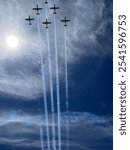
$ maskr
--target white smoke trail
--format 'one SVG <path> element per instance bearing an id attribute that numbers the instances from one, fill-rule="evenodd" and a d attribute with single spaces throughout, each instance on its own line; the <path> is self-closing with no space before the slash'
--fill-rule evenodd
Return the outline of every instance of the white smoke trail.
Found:
<path id="1" fill-rule="evenodd" d="M 45 78 L 45 74 L 43 62 L 43 53 L 41 43 L 41 39 L 40 26 L 39 21 L 40 23 L 39 18 L 39 16 L 37 16 L 38 27 L 38 31 L 39 39 L 40 48 L 41 56 L 40 54 L 41 58 L 41 64 L 42 78 L 43 93 L 44 105 L 45 116 L 46 128 L 47 136 L 48 150 L 50 150 L 50 143 L 49 128 L 48 113 L 47 99 L 46 92 L 46 87 Z"/>
<path id="2" fill-rule="evenodd" d="M 61 150 L 61 121 L 60 114 L 61 116 L 60 107 L 60 94 L 59 79 L 59 71 L 58 60 L 58 56 L 57 41 L 57 35 L 56 20 L 56 16 L 54 13 L 54 33 L 55 47 L 55 55 L 56 69 L 56 82 L 57 96 L 57 111 L 58 125 L 58 138 L 59 146 L 59 150 Z"/>
<path id="3" fill-rule="evenodd" d="M 67 50 L 67 41 L 66 43 L 67 38 L 66 27 L 64 27 L 64 33 L 65 47 L 64 53 L 65 61 L 65 82 L 66 96 L 66 105 L 67 111 L 69 109 L 68 98 L 68 63 L 67 65 L 68 61 Z"/>
<path id="4" fill-rule="evenodd" d="M 49 28 L 47 30 L 47 40 L 48 54 L 49 69 L 49 73 L 50 85 L 50 92 L 51 102 L 51 106 L 52 120 L 52 130 L 53 142 L 52 140 L 53 145 L 53 149 L 56 150 L 56 142 L 55 127 L 55 117 L 54 112 L 55 114 L 54 105 L 54 99 L 53 88 L 52 73 L 52 65 L 51 56 L 50 43 Z M 46 5 L 46 20 L 48 17 L 48 5 Z"/>
<path id="5" fill-rule="evenodd" d="M 44 150 L 44 149 L 43 136 L 43 132 L 41 124 L 40 127 L 40 135 L 41 145 L 41 149 Z"/>
<path id="6" fill-rule="evenodd" d="M 67 48 L 67 40 L 66 42 L 67 38 L 66 27 L 64 27 L 64 33 L 65 47 L 64 53 L 65 63 L 65 83 L 66 97 L 66 116 L 67 114 L 66 123 L 66 149 L 68 150 L 69 148 L 69 140 L 68 142 L 69 136 L 69 117 L 68 119 L 69 115 L 69 106 L 68 97 L 69 99 L 68 92 L 68 63 L 67 65 L 68 61 Z"/>
<path id="7" fill-rule="evenodd" d="M 51 60 L 50 46 L 48 45 L 50 45 L 49 40 L 49 31 L 47 28 L 47 36 L 48 48 L 48 52 L 49 66 L 49 70 L 50 74 L 49 72 L 50 76 L 49 74 L 50 78 L 50 90 L 51 102 L 51 106 L 52 120 L 52 126 L 53 140 L 53 146 L 54 150 L 56 150 L 56 144 L 55 140 L 56 142 L 55 137 L 55 122 L 54 107 L 54 99 L 53 90 L 52 75 Z"/>

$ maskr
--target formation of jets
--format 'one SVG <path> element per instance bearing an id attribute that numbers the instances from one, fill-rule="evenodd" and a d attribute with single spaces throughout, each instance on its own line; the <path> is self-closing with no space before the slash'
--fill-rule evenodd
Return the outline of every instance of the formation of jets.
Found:
<path id="1" fill-rule="evenodd" d="M 42 10 L 42 8 L 41 8 L 37 5 L 35 5 L 37 6 L 32 9 L 36 11 L 36 15 L 40 15 L 40 10 Z M 59 7 L 57 7 L 54 3 L 54 6 L 49 8 L 53 10 L 54 10 L 53 14 L 57 14 L 58 13 L 56 11 L 61 8 Z M 66 27 L 67 26 L 67 22 L 70 22 L 70 19 L 69 21 L 65 15 L 65 18 L 62 20 L 60 21 L 65 23 L 64 26 Z M 24 20 L 29 21 L 29 25 L 32 25 L 32 21 L 35 19 L 30 17 L 32 16 L 30 16 Z M 45 28 L 50 28 L 47 26 L 53 22 L 49 22 L 46 18 L 46 21 L 41 23 L 44 24 L 45 24 Z M 45 4 L 48 4 L 48 2 L 49 1 L 45 0 Z"/>

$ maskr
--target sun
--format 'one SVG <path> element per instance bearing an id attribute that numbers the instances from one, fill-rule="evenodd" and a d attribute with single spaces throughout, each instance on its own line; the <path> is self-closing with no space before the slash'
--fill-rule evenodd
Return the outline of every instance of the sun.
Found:
<path id="1" fill-rule="evenodd" d="M 6 39 L 6 43 L 9 48 L 17 48 L 19 44 L 19 40 L 16 36 L 12 35 L 8 36 Z"/>

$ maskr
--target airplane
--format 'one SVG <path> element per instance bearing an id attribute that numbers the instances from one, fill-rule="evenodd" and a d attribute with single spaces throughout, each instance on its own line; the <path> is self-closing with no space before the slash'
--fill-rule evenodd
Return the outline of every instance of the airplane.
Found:
<path id="1" fill-rule="evenodd" d="M 50 28 L 48 26 L 48 24 L 50 24 L 53 22 L 48 22 L 47 18 L 45 22 L 41 22 L 46 25 L 46 28 Z"/>
<path id="2" fill-rule="evenodd" d="M 71 21 L 69 20 L 67 20 L 66 15 L 64 20 L 62 20 L 60 21 L 65 23 L 64 26 L 68 26 L 67 25 L 66 23 Z"/>
<path id="3" fill-rule="evenodd" d="M 54 10 L 53 14 L 57 14 L 56 11 L 58 9 L 60 9 L 60 7 L 56 7 L 55 3 L 54 6 L 55 7 L 51 7 L 49 8 Z"/>
<path id="4" fill-rule="evenodd" d="M 40 9 L 38 5 L 35 6 L 37 7 L 32 9 L 37 11 L 36 15 L 40 15 L 39 10 L 43 10 L 42 9 L 41 7 Z"/>
<path id="5" fill-rule="evenodd" d="M 48 2 L 49 1 L 45 0 L 45 4 L 48 4 Z"/>
<path id="6" fill-rule="evenodd" d="M 33 18 L 30 17 L 30 16 L 24 20 L 29 21 L 29 25 L 32 25 L 31 21 L 35 19 Z"/>

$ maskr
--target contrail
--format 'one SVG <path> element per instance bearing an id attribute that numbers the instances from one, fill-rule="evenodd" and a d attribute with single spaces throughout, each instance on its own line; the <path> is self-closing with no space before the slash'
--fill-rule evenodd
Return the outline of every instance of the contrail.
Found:
<path id="1" fill-rule="evenodd" d="M 66 97 L 66 114 L 68 118 L 69 112 L 69 106 L 68 97 L 69 99 L 68 92 L 68 63 L 67 65 L 68 61 L 67 48 L 67 38 L 66 27 L 64 27 L 64 33 L 65 47 L 64 53 L 65 63 L 65 83 Z M 70 119 L 66 118 L 66 145 L 67 143 L 66 148 L 68 150 L 69 148 L 69 140 L 68 142 L 69 136 L 69 120 Z"/>
<path id="2" fill-rule="evenodd" d="M 43 62 L 43 54 L 41 42 L 41 38 L 40 27 L 39 21 L 40 23 L 39 18 L 39 16 L 37 16 L 38 28 L 39 42 L 40 46 L 41 58 L 41 65 L 42 75 L 42 79 L 43 93 L 44 104 L 45 114 L 46 129 L 47 135 L 47 141 L 48 145 L 46 146 L 48 146 L 48 150 L 50 150 L 50 143 L 49 128 L 48 113 L 47 99 L 46 92 L 46 87 L 45 78 L 45 74 Z"/>
<path id="3" fill-rule="evenodd" d="M 52 120 L 52 126 L 53 140 L 53 146 L 54 150 L 56 150 L 55 134 L 55 122 L 54 107 L 54 99 L 53 90 L 52 75 L 51 59 L 50 45 L 49 40 L 49 31 L 47 28 L 47 38 L 48 48 L 48 52 L 49 66 L 49 70 L 50 74 L 49 72 L 50 76 L 49 74 L 50 82 L 50 90 L 51 102 L 51 106 Z"/>
<path id="4" fill-rule="evenodd" d="M 45 147 L 43 140 L 43 133 L 42 122 L 41 120 L 40 126 L 39 128 L 40 132 L 40 140 L 41 146 L 41 150 L 44 150 L 44 145 Z M 42 121 L 41 109 L 39 108 L 40 111 L 40 116 Z M 39 106 L 40 107 L 40 101 L 37 102 L 39 102 Z"/>
<path id="5" fill-rule="evenodd" d="M 55 114 L 54 107 L 54 99 L 53 88 L 52 73 L 52 64 L 51 57 L 50 42 L 49 29 L 50 28 L 46 29 L 47 33 L 47 40 L 48 54 L 49 69 L 50 86 L 50 92 L 51 102 L 51 106 L 52 120 L 52 130 L 53 142 L 52 140 L 53 145 L 53 149 L 56 150 L 56 142 L 55 127 L 55 117 L 54 112 Z M 46 20 L 48 17 L 48 8 L 46 4 Z"/>
<path id="6" fill-rule="evenodd" d="M 58 56 L 57 41 L 57 35 L 56 20 L 56 15 L 54 15 L 54 33 L 55 47 L 55 55 L 56 69 L 56 82 L 57 96 L 57 111 L 58 125 L 58 134 L 59 146 L 59 150 L 61 150 L 61 123 L 60 114 L 61 116 L 60 111 L 60 95 L 59 80 L 59 73 L 58 60 Z"/>
<path id="7" fill-rule="evenodd" d="M 43 132 L 41 124 L 40 127 L 40 135 L 41 145 L 41 149 L 44 150 L 44 149 L 43 136 Z"/>
<path id="8" fill-rule="evenodd" d="M 68 63 L 67 65 L 68 61 L 67 48 L 67 41 L 66 43 L 67 38 L 66 35 L 67 37 L 66 31 L 66 27 L 64 27 L 64 32 L 65 46 L 64 54 L 65 60 L 65 82 L 66 96 L 66 105 L 67 111 L 69 109 L 68 98 Z"/>

